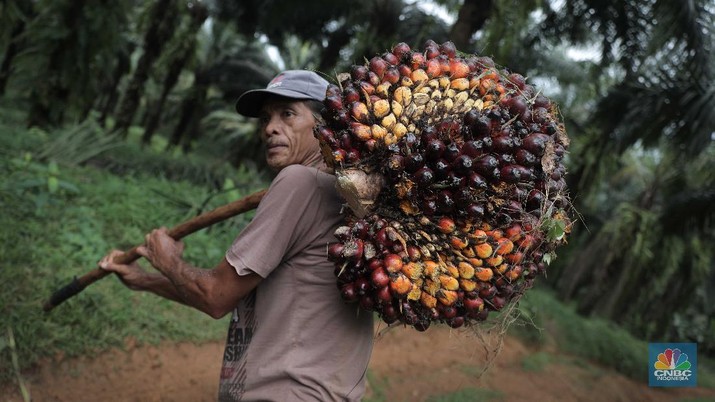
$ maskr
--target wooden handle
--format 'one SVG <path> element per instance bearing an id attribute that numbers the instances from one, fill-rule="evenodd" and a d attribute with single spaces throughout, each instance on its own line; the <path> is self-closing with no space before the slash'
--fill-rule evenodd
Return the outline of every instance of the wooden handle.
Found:
<path id="1" fill-rule="evenodd" d="M 190 234 L 232 217 L 256 208 L 267 190 L 264 189 L 200 215 L 186 221 L 170 229 L 168 233 L 173 239 L 178 240 Z M 43 304 L 43 310 L 47 313 L 66 300 L 81 292 L 85 288 L 91 284 L 107 276 L 111 273 L 100 268 L 96 268 L 80 277 L 76 277 L 68 284 L 53 293 L 48 301 Z M 130 264 L 141 257 L 137 252 L 138 245 L 118 257 L 116 262 L 122 264 Z"/>

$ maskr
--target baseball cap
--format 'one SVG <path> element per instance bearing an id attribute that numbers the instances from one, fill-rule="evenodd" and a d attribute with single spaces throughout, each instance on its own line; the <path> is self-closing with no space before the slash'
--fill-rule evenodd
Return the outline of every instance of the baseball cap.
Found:
<path id="1" fill-rule="evenodd" d="M 275 95 L 300 100 L 306 100 L 310 99 L 321 101 L 325 98 L 328 82 L 313 71 L 301 70 L 286 70 L 279 74 L 270 81 L 265 89 L 250 90 L 242 94 L 238 99 L 236 105 L 236 109 L 239 114 L 249 117 L 258 117 L 263 104 L 268 96 Z"/>

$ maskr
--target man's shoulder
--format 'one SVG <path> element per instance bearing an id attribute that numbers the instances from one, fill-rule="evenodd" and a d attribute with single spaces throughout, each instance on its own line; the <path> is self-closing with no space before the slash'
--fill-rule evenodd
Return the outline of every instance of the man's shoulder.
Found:
<path id="1" fill-rule="evenodd" d="M 335 176 L 320 170 L 316 168 L 298 164 L 294 164 L 283 168 L 278 174 L 274 180 L 274 183 L 281 182 L 294 186 L 307 186 L 316 185 L 320 186 L 326 183 L 330 184 L 335 182 Z"/>

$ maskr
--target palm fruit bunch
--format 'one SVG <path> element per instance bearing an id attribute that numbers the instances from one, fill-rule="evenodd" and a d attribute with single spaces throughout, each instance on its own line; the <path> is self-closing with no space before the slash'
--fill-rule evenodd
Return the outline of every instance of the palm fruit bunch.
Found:
<path id="1" fill-rule="evenodd" d="M 498 68 L 490 58 L 458 53 L 453 43 L 426 41 L 423 51 L 414 51 L 404 42 L 337 77 L 337 84 L 327 87 L 323 122 L 314 129 L 325 161 L 336 171 L 338 189 L 350 207 L 343 225 L 334 232 L 338 241 L 328 246 L 328 258 L 335 263 L 336 281 L 344 300 L 376 313 L 388 324 L 399 322 L 425 331 L 434 321 L 456 327 L 485 320 L 490 311 L 499 311 L 533 285 L 534 277 L 543 274 L 557 247 L 564 243 L 571 226 L 563 160 L 569 141 L 555 104 L 535 90 L 522 75 Z"/>

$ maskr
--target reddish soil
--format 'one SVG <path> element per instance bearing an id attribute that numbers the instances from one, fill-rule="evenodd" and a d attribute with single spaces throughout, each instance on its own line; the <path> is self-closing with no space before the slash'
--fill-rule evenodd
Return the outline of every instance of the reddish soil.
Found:
<path id="1" fill-rule="evenodd" d="M 479 375 L 486 362 L 484 345 L 473 334 L 434 326 L 422 334 L 410 329 L 395 328 L 378 337 L 370 365 L 372 383 L 368 387 L 368 395 L 390 401 L 423 401 L 432 396 L 443 395 L 465 388 L 480 389 L 477 400 L 517 401 L 676 401 L 691 398 L 715 399 L 715 390 L 700 388 L 653 388 L 603 368 L 550 350 L 533 350 L 514 338 L 506 337 L 501 351 L 493 360 L 485 374 Z M 62 359 L 43 362 L 35 369 L 22 374 L 34 401 L 66 402 L 99 401 L 148 401 L 194 402 L 215 400 L 217 381 L 223 346 L 219 341 L 197 345 L 186 343 L 155 346 L 127 346 L 127 351 L 112 350 L 93 358 Z M 23 401 L 17 384 L 0 385 L 0 401 Z M 530 366 L 525 364 L 539 356 L 545 358 L 542 365 Z M 495 338 L 491 338 L 489 349 L 494 347 Z"/>

